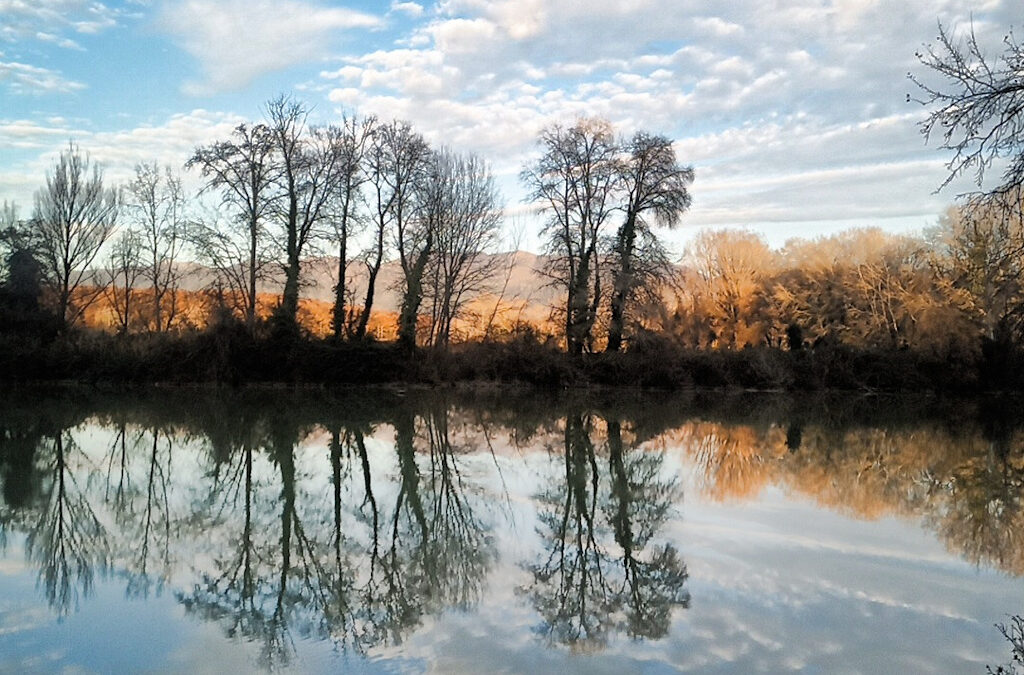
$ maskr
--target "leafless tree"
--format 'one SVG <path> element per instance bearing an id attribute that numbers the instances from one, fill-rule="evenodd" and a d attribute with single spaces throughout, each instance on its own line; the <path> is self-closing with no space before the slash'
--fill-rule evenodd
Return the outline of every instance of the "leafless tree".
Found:
<path id="1" fill-rule="evenodd" d="M 425 241 L 423 228 L 414 223 L 416 188 L 429 155 L 429 150 L 424 139 L 406 122 L 394 121 L 378 126 L 373 133 L 373 140 L 368 155 L 368 181 L 374 233 L 372 248 L 366 253 L 367 285 L 365 300 L 354 331 L 354 338 L 363 339 L 373 306 L 377 277 L 384 260 L 387 235 L 393 232 L 405 278 L 405 290 L 403 294 L 403 317 L 408 314 L 407 299 L 418 290 L 410 281 L 414 281 L 419 255 L 430 242 Z M 415 308 L 411 308 L 414 313 L 418 310 L 418 298 Z"/>
<path id="2" fill-rule="evenodd" d="M 37 191 L 32 226 L 38 236 L 41 258 L 47 280 L 56 299 L 58 320 L 64 329 L 72 325 L 103 290 L 96 287 L 95 275 L 90 268 L 113 231 L 121 206 L 121 197 L 118 189 L 104 188 L 102 170 L 78 149 L 78 145 L 70 141 L 67 149 L 63 150 L 46 177 L 46 187 Z"/>
<path id="3" fill-rule="evenodd" d="M 234 131 L 232 140 L 197 148 L 186 166 L 198 168 L 207 180 L 206 190 L 220 189 L 223 203 L 235 211 L 242 231 L 221 232 L 209 224 L 197 223 L 189 236 L 199 252 L 232 282 L 231 287 L 244 300 L 243 314 L 251 331 L 256 325 L 257 282 L 266 274 L 268 246 L 265 220 L 273 203 L 273 186 L 275 178 L 275 165 L 273 161 L 273 137 L 270 129 L 264 124 L 251 125 L 241 124 Z"/>
<path id="4" fill-rule="evenodd" d="M 475 155 L 459 156 L 443 149 L 434 155 L 425 193 L 424 208 L 428 218 L 435 221 L 435 244 L 427 272 L 431 301 L 430 344 L 443 347 L 449 343 L 453 321 L 459 316 L 470 297 L 486 288 L 503 263 L 501 256 L 492 255 L 500 240 L 500 196 L 487 164 Z"/>
<path id="5" fill-rule="evenodd" d="M 117 334 L 126 335 L 130 331 L 133 311 L 137 311 L 135 305 L 137 287 L 139 279 L 145 275 L 145 270 L 140 263 L 144 246 L 144 238 L 139 232 L 127 228 L 117 238 L 112 245 L 108 259 L 109 282 L 105 286 L 105 292 L 116 321 Z"/>
<path id="6" fill-rule="evenodd" d="M 617 148 L 610 124 L 600 119 L 580 119 L 570 127 L 551 125 L 540 134 L 541 157 L 523 170 L 521 176 L 530 191 L 530 198 L 539 204 L 548 217 L 543 232 L 547 239 L 548 262 L 545 271 L 555 283 L 566 289 L 565 332 L 569 353 L 578 355 L 589 347 L 601 297 L 600 251 L 599 243 L 614 205 L 614 196 L 619 183 Z"/>
<path id="7" fill-rule="evenodd" d="M 281 199 L 277 204 L 283 218 L 285 259 L 284 266 L 285 279 L 281 307 L 282 316 L 294 325 L 298 306 L 300 265 L 301 252 L 309 233 L 310 222 L 302 222 L 303 198 L 308 189 L 305 183 L 305 175 L 310 163 L 305 150 L 306 125 L 309 112 L 305 105 L 292 98 L 282 95 L 267 103 L 266 115 L 274 149 L 274 159 L 278 168 L 276 172 Z"/>
<path id="8" fill-rule="evenodd" d="M 153 294 L 152 329 L 157 332 L 170 330 L 177 315 L 177 291 L 180 280 L 179 258 L 185 239 L 185 199 L 180 177 L 174 175 L 169 166 L 162 169 L 155 163 L 142 163 L 135 166 L 135 178 L 127 187 L 127 207 L 140 233 L 141 274 L 149 283 Z"/>
<path id="9" fill-rule="evenodd" d="M 431 152 L 425 140 L 407 122 L 395 122 L 382 128 L 381 140 L 385 148 L 386 168 L 383 176 L 393 197 L 394 228 L 395 244 L 403 276 L 402 297 L 398 327 L 398 342 L 407 349 L 415 348 L 417 319 L 423 296 L 423 281 L 426 265 L 433 250 L 438 224 L 435 214 L 422 210 L 422 189 L 430 167 Z"/>
<path id="10" fill-rule="evenodd" d="M 968 204 L 951 209 L 932 233 L 932 264 L 941 278 L 946 279 L 956 288 L 965 291 L 986 339 L 1005 343 L 1018 339 L 1024 334 L 1024 201 L 1019 196 L 1012 202 L 1007 199 L 996 205 L 983 198 L 980 204 Z M 1017 208 L 1006 208 L 1015 201 Z"/>
<path id="11" fill-rule="evenodd" d="M 340 339 L 346 331 L 350 322 L 345 308 L 348 301 L 347 277 L 350 259 L 349 240 L 356 232 L 359 220 L 359 205 L 361 201 L 361 189 L 367 178 L 365 159 L 376 123 L 376 118 L 372 116 L 360 118 L 347 116 L 342 119 L 336 140 L 338 147 L 338 179 L 334 194 L 331 218 L 331 237 L 338 248 L 338 264 L 332 320 L 333 337 Z"/>
<path id="12" fill-rule="evenodd" d="M 613 282 L 607 351 L 617 351 L 621 348 L 627 308 L 639 292 L 655 292 L 661 281 L 671 274 L 671 265 L 663 245 L 652 230 L 652 224 L 673 227 L 692 201 L 687 187 L 692 183 L 694 175 L 692 167 L 679 165 L 670 139 L 639 132 L 623 145 L 628 154 L 621 166 L 622 187 L 626 195 L 625 218 L 615 237 L 613 247 Z"/>
<path id="13" fill-rule="evenodd" d="M 264 236 L 261 222 L 254 234 L 249 224 L 236 216 L 226 216 L 217 209 L 207 209 L 187 224 L 186 237 L 195 250 L 198 258 L 213 270 L 215 277 L 214 283 L 219 295 L 226 289 L 230 304 L 244 319 L 250 330 L 254 330 L 256 325 L 259 285 L 270 277 L 275 263 L 274 250 L 268 238 Z"/>
<path id="14" fill-rule="evenodd" d="M 932 73 L 909 74 L 909 78 L 917 85 L 921 98 L 916 100 L 930 109 L 928 116 L 919 126 L 926 140 L 939 135 L 942 148 L 954 152 L 947 165 L 949 173 L 941 188 L 962 174 L 972 174 L 978 188 L 982 187 L 986 171 L 998 160 L 1008 159 L 999 185 L 984 192 L 990 197 L 997 198 L 1021 187 L 1024 182 L 1024 49 L 1011 32 L 1004 37 L 1004 50 L 998 59 L 986 59 L 972 27 L 964 39 L 958 40 L 939 23 L 936 41 L 917 54 L 919 62 Z M 930 75 L 936 75 L 940 82 L 933 84 Z"/>

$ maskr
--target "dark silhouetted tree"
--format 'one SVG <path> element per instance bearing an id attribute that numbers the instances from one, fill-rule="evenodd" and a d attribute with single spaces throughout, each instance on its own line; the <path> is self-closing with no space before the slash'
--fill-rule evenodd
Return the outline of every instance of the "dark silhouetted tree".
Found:
<path id="1" fill-rule="evenodd" d="M 373 133 L 373 139 L 368 156 L 368 171 L 369 197 L 373 227 L 373 241 L 371 249 L 366 252 L 367 286 L 363 306 L 355 326 L 354 337 L 361 340 L 365 335 L 375 296 L 377 278 L 384 260 L 388 234 L 392 234 L 396 242 L 403 272 L 403 317 L 407 317 L 410 311 L 415 313 L 422 298 L 422 269 L 417 267 L 420 253 L 432 247 L 432 241 L 423 228 L 414 223 L 416 191 L 429 155 L 429 150 L 422 136 L 414 132 L 407 122 L 393 121 L 376 127 Z M 400 329 L 408 319 L 400 319 Z M 415 336 L 415 318 L 413 324 L 413 340 Z"/>
<path id="2" fill-rule="evenodd" d="M 616 234 L 612 251 L 612 288 L 607 351 L 618 351 L 622 344 L 627 308 L 636 295 L 641 292 L 656 293 L 661 281 L 672 274 L 672 267 L 663 245 L 652 230 L 652 225 L 674 227 L 692 201 L 688 189 L 694 175 L 692 167 L 679 165 L 670 139 L 639 132 L 623 145 L 626 155 L 621 165 L 622 187 L 626 197 L 624 221 Z"/>
<path id="3" fill-rule="evenodd" d="M 176 176 L 168 166 L 162 169 L 155 163 L 143 163 L 135 165 L 135 179 L 126 186 L 126 211 L 140 235 L 140 269 L 142 277 L 148 281 L 152 294 L 152 331 L 159 332 L 170 329 L 178 313 L 177 292 L 181 274 L 178 263 L 185 240 L 185 197 L 180 177 Z"/>
<path id="4" fill-rule="evenodd" d="M 927 140 L 940 135 L 942 148 L 953 152 L 953 157 L 948 163 L 949 174 L 943 183 L 943 188 L 961 174 L 971 174 L 980 189 L 983 185 L 986 171 L 999 160 L 1007 159 L 999 184 L 984 191 L 988 197 L 997 199 L 1018 193 L 1024 183 L 1024 49 L 1011 32 L 1003 38 L 1003 53 L 996 59 L 986 58 L 972 28 L 963 39 L 958 39 L 939 23 L 935 44 L 927 46 L 916 56 L 927 71 L 909 76 L 919 89 L 922 104 L 929 108 L 929 114 L 919 127 Z M 1019 200 L 1019 194 L 1011 200 Z"/>
<path id="5" fill-rule="evenodd" d="M 273 159 L 274 144 L 271 130 L 264 124 L 251 125 L 241 124 L 234 130 L 232 139 L 197 148 L 185 166 L 198 169 L 207 181 L 205 189 L 220 190 L 223 203 L 233 211 L 232 227 L 226 228 L 219 223 L 197 221 L 190 230 L 190 239 L 200 256 L 215 268 L 241 300 L 242 313 L 250 331 L 255 329 L 257 318 L 257 283 L 265 277 L 269 261 L 269 244 L 265 221 L 274 202 L 273 187 L 276 169 Z"/>
<path id="6" fill-rule="evenodd" d="M 301 281 L 300 277 L 302 260 L 317 234 L 317 227 L 329 217 L 339 188 L 347 178 L 346 130 L 338 127 L 307 127 L 309 110 L 303 103 L 286 96 L 281 96 L 267 103 L 267 117 L 274 147 L 274 159 L 278 168 L 276 173 L 280 199 L 277 203 L 284 229 L 284 287 L 278 317 L 288 329 L 295 329 Z"/>
<path id="7" fill-rule="evenodd" d="M 541 157 L 524 169 L 521 176 L 529 191 L 529 196 L 547 216 L 543 231 L 548 259 L 545 270 L 554 283 L 565 290 L 564 325 L 569 354 L 579 355 L 589 347 L 601 297 L 600 242 L 610 215 L 615 206 L 614 199 L 620 177 L 617 148 L 611 127 L 606 121 L 597 119 L 580 119 L 571 126 L 551 125 L 540 133 Z"/>
<path id="8" fill-rule="evenodd" d="M 4 265 L 0 269 L 0 321 L 7 330 L 23 330 L 29 332 L 45 332 L 53 328 L 49 313 L 43 311 L 40 303 L 43 287 L 43 267 L 40 261 L 40 245 L 38 233 L 29 222 L 18 219 L 16 204 L 4 202 L 0 212 L 0 262 Z"/>
<path id="9" fill-rule="evenodd" d="M 332 329 L 334 338 L 339 339 L 348 331 L 350 320 L 346 308 L 349 303 L 347 282 L 350 257 L 350 240 L 356 232 L 361 220 L 359 207 L 362 202 L 361 188 L 367 179 L 366 156 L 377 122 L 374 116 L 359 118 L 354 116 L 343 118 L 339 129 L 338 144 L 338 180 L 333 199 L 331 218 L 333 238 L 338 248 L 337 282 L 334 289 L 334 302 L 332 314 Z"/>
<path id="10" fill-rule="evenodd" d="M 427 263 L 433 251 L 439 223 L 432 217 L 429 209 L 422 208 L 425 181 L 431 170 L 431 153 L 426 141 L 405 122 L 394 122 L 379 129 L 384 149 L 386 162 L 383 177 L 393 197 L 391 201 L 393 214 L 395 245 L 403 275 L 402 296 L 398 327 L 398 341 L 407 351 L 416 347 L 417 320 L 424 293 L 423 281 Z"/>
<path id="11" fill-rule="evenodd" d="M 72 141 L 59 157 L 46 177 L 46 187 L 36 192 L 35 211 L 31 224 L 38 240 L 40 259 L 43 265 L 45 282 L 51 287 L 56 304 L 56 314 L 62 328 L 70 327 L 102 291 L 91 267 L 113 231 L 121 208 L 121 195 L 115 188 L 104 188 L 102 171 Z"/>
<path id="12" fill-rule="evenodd" d="M 431 301 L 431 318 L 429 344 L 444 347 L 450 340 L 453 322 L 460 314 L 472 294 L 482 292 L 504 262 L 500 256 L 492 255 L 500 239 L 500 198 L 489 168 L 480 158 L 473 155 L 460 156 L 443 149 L 434 155 L 424 191 L 424 218 L 434 221 L 435 240 L 434 251 L 428 264 L 427 276 Z"/>

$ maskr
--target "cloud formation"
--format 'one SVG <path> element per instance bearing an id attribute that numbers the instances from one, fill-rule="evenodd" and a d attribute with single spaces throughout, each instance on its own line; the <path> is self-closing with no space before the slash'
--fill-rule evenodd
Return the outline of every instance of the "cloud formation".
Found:
<path id="1" fill-rule="evenodd" d="M 533 140 L 544 125 L 582 115 L 606 117 L 626 134 L 642 128 L 676 137 L 681 158 L 696 165 L 695 205 L 687 223 L 709 224 L 937 214 L 955 193 L 938 197 L 931 193 L 944 176 L 942 158 L 924 145 L 915 125 L 924 112 L 906 106 L 907 72 L 917 66 L 914 50 L 933 35 L 937 20 L 962 30 L 972 21 L 981 38 L 996 45 L 1015 17 L 1009 2 L 986 2 L 912 0 L 899 4 L 852 0 L 826 4 L 811 0 L 797 0 L 779 8 L 748 0 L 722 5 L 690 0 L 669 3 L 650 0 L 575 2 L 567 0 L 446 0 L 398 46 L 346 57 L 343 67 L 324 74 L 330 100 L 342 107 L 412 120 L 431 140 L 477 151 L 500 162 L 510 178 L 533 151 Z"/>
<path id="2" fill-rule="evenodd" d="M 68 140 L 72 139 L 105 169 L 105 177 L 113 184 L 124 183 L 132 178 L 135 165 L 142 162 L 154 162 L 180 170 L 197 146 L 226 138 L 243 119 L 237 115 L 195 109 L 189 112 L 174 114 L 159 122 L 116 131 L 95 131 L 83 120 L 69 120 L 59 117 L 36 121 L 23 119 L 7 120 L 0 118 L 0 154 L 30 151 L 32 159 L 0 166 L 0 201 L 11 197 L 25 209 L 31 205 L 31 196 L 42 183 L 57 154 L 66 147 Z M 190 189 L 198 186 L 198 177 L 187 174 Z"/>
<path id="3" fill-rule="evenodd" d="M 48 93 L 66 93 L 83 89 L 87 86 L 82 83 L 65 79 L 58 72 L 44 68 L 28 64 L 11 61 L 0 61 L 0 83 L 5 84 L 10 91 L 15 94 Z M 0 51 L 0 59 L 4 55 Z"/>
<path id="4" fill-rule="evenodd" d="M 341 30 L 378 27 L 382 21 L 377 17 L 346 8 L 321 6 L 298 0 L 183 0 L 165 4 L 160 20 L 161 26 L 173 35 L 176 42 L 197 61 L 204 76 L 202 80 L 189 82 L 184 85 L 185 94 L 202 95 L 242 89 L 260 75 L 305 62 L 319 60 L 327 54 L 331 39 Z"/>
<path id="5" fill-rule="evenodd" d="M 916 125 L 925 110 L 905 100 L 912 87 L 905 74 L 921 70 L 914 52 L 935 36 L 937 21 L 957 32 L 973 27 L 989 54 L 998 53 L 1003 35 L 1020 17 L 1016 0 L 908 0 L 898 3 L 869 0 L 793 0 L 778 7 L 750 0 L 722 4 L 699 0 L 449 0 L 432 2 L 391 0 L 377 17 L 336 0 L 165 0 L 152 4 L 139 0 L 124 5 L 86 0 L 0 0 L 0 48 L 12 44 L 0 58 L 0 92 L 49 94 L 37 108 L 36 97 L 20 96 L 6 115 L 46 128 L 45 117 L 65 114 L 61 96 L 89 88 L 86 129 L 142 128 L 140 119 L 155 124 L 195 105 L 180 94 L 220 95 L 216 104 L 226 114 L 256 114 L 252 83 L 266 74 L 279 73 L 274 85 L 297 90 L 325 121 L 341 110 L 410 120 L 432 143 L 474 151 L 493 163 L 510 208 L 522 210 L 518 172 L 536 151 L 535 138 L 544 126 L 582 116 L 605 116 L 625 135 L 641 129 L 673 137 L 680 159 L 695 166 L 694 205 L 683 226 L 778 223 L 798 235 L 826 220 L 845 220 L 850 226 L 889 218 L 932 220 L 969 184 L 961 182 L 934 195 L 946 174 L 944 153 L 925 145 Z M 149 25 L 154 81 L 168 85 L 141 104 L 103 99 L 111 81 L 89 79 L 120 52 L 103 53 L 89 32 L 117 25 L 126 37 Z M 83 69 L 74 50 L 85 45 L 96 68 Z M 182 76 L 179 50 L 195 60 L 194 74 Z M 44 134 L 25 142 L 41 149 L 54 140 Z M 152 21 L 125 20 L 148 12 Z"/>
<path id="6" fill-rule="evenodd" d="M 78 46 L 74 40 L 64 37 L 64 33 L 68 31 L 80 34 L 94 34 L 116 25 L 120 11 L 102 2 L 95 0 L 0 0 L 0 17 L 4 18 L 0 26 L 0 40 L 10 43 L 35 40 L 55 43 L 60 46 L 74 48 Z"/>

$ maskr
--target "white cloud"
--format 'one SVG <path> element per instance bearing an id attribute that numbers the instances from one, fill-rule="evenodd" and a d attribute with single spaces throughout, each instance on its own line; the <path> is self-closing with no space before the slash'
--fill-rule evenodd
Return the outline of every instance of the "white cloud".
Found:
<path id="1" fill-rule="evenodd" d="M 12 92 L 21 94 L 66 93 L 83 89 L 87 86 L 79 82 L 68 80 L 55 71 L 23 63 L 9 61 L 7 62 L 0 61 L 0 83 L 5 83 Z"/>
<path id="2" fill-rule="evenodd" d="M 438 50 L 447 54 L 476 54 L 485 49 L 488 45 L 492 44 L 497 33 L 497 26 L 488 19 L 453 19 L 437 23 L 429 27 L 426 31 L 433 37 L 433 42 Z"/>
<path id="3" fill-rule="evenodd" d="M 390 8 L 391 12 L 402 13 L 408 15 L 409 17 L 416 18 L 420 16 L 424 13 L 424 9 L 422 5 L 415 2 L 404 2 L 392 1 Z"/>
<path id="4" fill-rule="evenodd" d="M 155 161 L 179 170 L 191 155 L 196 146 L 227 138 L 243 119 L 236 115 L 197 109 L 190 112 L 172 115 L 158 124 L 146 125 L 118 131 L 94 131 L 83 125 L 73 125 L 60 117 L 49 121 L 13 120 L 0 120 L 0 152 L 6 150 L 32 151 L 26 161 L 5 166 L 0 173 L 0 195 L 23 205 L 31 204 L 32 195 L 42 182 L 54 159 L 71 138 L 104 168 L 105 176 L 113 185 L 131 179 L 136 163 Z M 193 188 L 197 183 L 198 177 L 186 174 Z"/>
<path id="5" fill-rule="evenodd" d="M 0 15 L 3 19 L 3 24 L 0 28 L 0 39 L 10 42 L 29 40 L 38 40 L 55 43 L 63 47 L 76 48 L 77 43 L 61 35 L 65 30 L 85 34 L 93 34 L 116 25 L 121 12 L 98 0 L 0 0 Z"/>
<path id="6" fill-rule="evenodd" d="M 604 115 L 627 135 L 640 128 L 674 137 L 682 159 L 695 164 L 694 206 L 686 222 L 713 224 L 771 220 L 790 221 L 937 213 L 956 193 L 931 194 L 944 175 L 943 154 L 924 145 L 914 125 L 923 110 L 904 102 L 909 86 L 904 73 L 917 67 L 914 50 L 934 35 L 936 19 L 960 32 L 972 18 L 980 40 L 994 53 L 1000 49 L 999 37 L 1018 18 L 1014 0 L 908 0 L 901 2 L 793 0 L 780 9 L 752 0 L 718 3 L 695 0 L 446 0 L 430 4 L 395 0 L 382 6 L 389 14 L 376 17 L 317 0 L 162 0 L 157 21 L 199 65 L 187 92 L 203 94 L 242 88 L 260 75 L 302 63 L 324 61 L 319 79 L 295 87 L 346 109 L 408 119 L 435 143 L 478 152 L 495 162 L 511 205 L 519 200 L 516 173 L 534 151 L 535 136 L 544 125 L 582 115 Z M 0 40 L 28 39 L 72 47 L 72 37 L 127 15 L 85 0 L 0 0 L 0 15 L 21 17 L 0 27 Z M 0 86 L 12 91 L 73 91 L 82 84 L 64 80 L 59 72 L 31 65 L 21 55 L 0 67 Z M 96 141 L 113 163 L 124 161 L 150 143 L 166 148 L 158 133 L 172 133 L 170 120 L 153 128 L 140 127 L 116 137 L 74 133 L 83 144 Z M 0 147 L 53 148 L 53 139 L 11 128 L 0 132 Z M 369 29 L 380 38 L 369 52 L 335 39 L 355 29 Z M 128 148 L 120 155 L 111 142 Z"/>
<path id="7" fill-rule="evenodd" d="M 338 31 L 357 28 L 373 28 L 382 24 L 378 17 L 344 8 L 325 7 L 298 0 L 182 0 L 165 4 L 161 18 L 161 25 L 172 34 L 183 49 L 197 59 L 204 76 L 203 80 L 186 84 L 186 93 L 197 95 L 241 89 L 260 75 L 322 58 Z"/>
<path id="8" fill-rule="evenodd" d="M 481 153 L 497 162 L 508 179 L 505 187 L 515 191 L 515 171 L 529 158 L 539 128 L 580 115 L 606 116 L 625 134 L 640 128 L 677 137 L 681 155 L 696 165 L 695 203 L 688 220 L 707 224 L 917 215 L 923 218 L 940 211 L 955 193 L 933 195 L 943 176 L 942 155 L 923 145 L 915 126 L 923 111 L 906 107 L 907 71 L 916 67 L 914 34 L 923 42 L 934 34 L 936 18 L 955 26 L 973 16 L 979 37 L 998 50 L 1000 33 L 1013 21 L 1012 2 L 993 0 L 981 8 L 966 0 L 912 0 L 899 4 L 846 0 L 824 5 L 816 0 L 797 0 L 779 9 L 751 0 L 713 6 L 696 0 L 672 2 L 600 0 L 584 3 L 567 0 L 449 0 L 438 5 L 436 17 L 400 41 L 404 47 L 349 59 L 347 65 L 328 76 L 340 80 L 328 99 L 367 112 L 410 119 L 433 141 Z"/>
<path id="9" fill-rule="evenodd" d="M 724 20 L 718 17 L 698 17 L 693 19 L 693 22 L 698 31 L 719 37 L 732 36 L 740 36 L 744 35 L 746 31 L 741 25 Z"/>
<path id="10" fill-rule="evenodd" d="M 48 33 L 40 31 L 36 33 L 35 38 L 40 41 L 51 43 L 63 48 L 79 50 L 83 50 L 83 48 L 75 41 L 71 39 L 62 37 L 52 33 Z"/>

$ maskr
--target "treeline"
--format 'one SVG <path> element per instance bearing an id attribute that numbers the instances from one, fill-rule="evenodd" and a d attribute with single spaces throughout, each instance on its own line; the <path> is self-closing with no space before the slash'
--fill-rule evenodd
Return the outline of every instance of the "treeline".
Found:
<path id="1" fill-rule="evenodd" d="M 204 180 L 199 195 L 188 196 L 176 168 L 137 164 L 134 179 L 125 186 L 106 186 L 102 170 L 72 142 L 47 173 L 45 187 L 37 192 L 31 218 L 19 221 L 15 206 L 4 203 L 2 228 L 5 257 L 3 309 L 9 326 L 43 329 L 42 315 L 49 315 L 52 332 L 63 334 L 82 325 L 85 311 L 100 299 L 111 311 L 116 333 L 159 333 L 190 328 L 180 310 L 183 274 L 197 262 L 205 272 L 210 318 L 240 320 L 253 335 L 269 332 L 299 337 L 297 317 L 306 259 L 332 254 L 336 261 L 332 329 L 334 339 L 365 340 L 384 261 L 398 260 L 401 270 L 398 340 L 410 350 L 417 342 L 418 316 L 430 318 L 419 344 L 447 345 L 453 324 L 469 300 L 492 281 L 505 259 L 495 254 L 501 242 L 502 205 L 489 167 L 480 157 L 432 147 L 408 123 L 347 116 L 335 125 L 315 126 L 308 123 L 309 108 L 297 100 L 281 96 L 267 103 L 263 121 L 238 125 L 229 138 L 196 148 L 185 166 Z M 260 313 L 261 295 L 278 288 L 280 296 L 268 323 Z M 367 282 L 361 298 L 349 283 L 356 267 Z"/>
<path id="2" fill-rule="evenodd" d="M 238 125 L 227 139 L 196 148 L 185 167 L 203 179 L 199 195 L 188 195 L 177 169 L 140 163 L 128 185 L 109 187 L 99 166 L 71 142 L 48 172 L 28 220 L 7 202 L 0 213 L 4 264 L 0 281 L 0 324 L 8 377 L 118 380 L 378 382 L 480 379 L 562 385 L 590 382 L 666 386 L 710 385 L 765 388 L 974 389 L 1015 388 L 1024 384 L 1022 264 L 1024 230 L 1019 190 L 978 198 L 949 211 L 931 231 L 913 237 L 864 228 L 814 240 L 793 240 L 777 251 L 748 230 L 699 232 L 676 264 L 657 230 L 677 226 L 690 204 L 694 169 L 677 160 L 671 139 L 643 132 L 621 138 L 607 122 L 590 118 L 545 128 L 538 138 L 539 154 L 520 173 L 542 220 L 541 278 L 561 295 L 546 324 L 497 326 L 492 315 L 482 342 L 452 348 L 453 330 L 473 299 L 508 286 L 513 256 L 496 255 L 503 238 L 503 203 L 484 159 L 431 147 L 408 123 L 351 116 L 334 125 L 311 126 L 305 104 L 283 96 L 267 103 L 263 121 Z M 330 336 L 313 338 L 300 320 L 299 303 L 311 257 L 334 261 Z M 399 305 L 393 346 L 373 345 L 372 317 L 386 261 L 397 262 Z M 184 291 L 188 271 L 202 275 L 203 319 L 196 319 L 194 295 Z M 101 304 L 109 317 L 108 334 L 85 325 L 86 310 Z"/>
<path id="3" fill-rule="evenodd" d="M 1022 291 L 1024 232 L 1020 211 L 973 205 L 949 210 L 935 226 L 921 235 L 893 235 L 874 228 L 855 229 L 814 240 L 791 240 L 780 251 L 772 250 L 754 233 L 727 230 L 701 233 L 689 248 L 673 312 L 659 317 L 659 326 L 690 347 L 736 348 L 761 344 L 796 350 L 832 344 L 868 349 L 905 350 L 957 360 L 972 359 L 985 349 L 1017 350 L 1024 338 L 1024 295 Z"/>
<path id="4" fill-rule="evenodd" d="M 401 277 L 391 290 L 400 295 L 396 339 L 407 352 L 419 346 L 446 348 L 455 326 L 473 299 L 489 292 L 497 298 L 483 334 L 492 334 L 515 254 L 501 255 L 503 206 L 488 165 L 478 156 L 433 148 L 407 123 L 352 116 L 326 127 L 307 124 L 309 109 L 295 99 L 280 97 L 265 105 L 265 120 L 238 125 L 228 139 L 197 147 L 185 166 L 203 179 L 199 195 L 186 195 L 179 171 L 153 163 L 136 165 L 134 179 L 124 186 L 107 186 L 101 169 L 72 142 L 59 156 L 36 195 L 31 218 L 19 220 L 16 207 L 5 202 L 0 227 L 5 260 L 2 308 L 10 326 L 61 335 L 86 326 L 89 307 L 102 305 L 116 334 L 160 333 L 197 327 L 193 311 L 182 312 L 182 281 L 187 269 L 199 270 L 205 287 L 206 323 L 240 320 L 251 334 L 300 337 L 299 302 L 307 261 L 314 258 L 335 260 L 331 331 L 333 340 L 364 341 L 380 290 L 380 274 L 385 261 L 396 261 Z M 552 125 L 540 134 L 541 158 L 525 167 L 521 177 L 544 216 L 545 264 L 537 272 L 566 299 L 552 310 L 556 336 L 572 354 L 622 348 L 628 341 L 639 303 L 659 297 L 674 272 L 669 254 L 653 226 L 675 226 L 689 205 L 693 169 L 678 162 L 670 139 L 641 132 L 621 139 L 605 121 L 582 118 L 571 126 Z M 279 293 L 269 322 L 260 307 L 268 291 Z"/>

